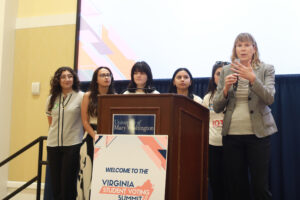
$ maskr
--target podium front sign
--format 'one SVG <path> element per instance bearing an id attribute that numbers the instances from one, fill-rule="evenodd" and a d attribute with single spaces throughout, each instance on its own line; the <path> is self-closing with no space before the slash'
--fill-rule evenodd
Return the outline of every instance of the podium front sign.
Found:
<path id="1" fill-rule="evenodd" d="M 166 171 L 167 165 L 167 158 L 168 136 L 164 135 L 100 135 L 95 140 L 95 147 L 92 184 L 91 189 L 91 200 L 164 200 L 165 196 Z"/>
<path id="2" fill-rule="evenodd" d="M 156 115 L 154 114 L 113 114 L 113 117 L 112 122 L 113 120 L 112 134 L 127 134 L 146 135 L 154 135 L 155 133 L 155 121 Z"/>

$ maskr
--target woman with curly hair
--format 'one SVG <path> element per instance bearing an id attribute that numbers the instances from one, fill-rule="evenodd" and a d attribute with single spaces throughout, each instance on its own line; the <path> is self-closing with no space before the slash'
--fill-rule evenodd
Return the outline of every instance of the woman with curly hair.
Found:
<path id="1" fill-rule="evenodd" d="M 90 85 L 89 91 L 85 93 L 83 99 L 81 107 L 81 115 L 82 121 L 85 131 L 83 142 L 80 151 L 80 168 L 77 185 L 78 194 L 77 196 L 77 200 L 88 200 L 90 197 L 91 182 L 92 174 L 92 166 L 94 150 L 94 139 L 96 134 L 97 124 L 97 104 L 98 100 L 97 96 L 107 94 L 115 94 L 113 84 L 114 81 L 112 71 L 107 67 L 103 66 L 96 69 L 93 75 Z"/>
<path id="2" fill-rule="evenodd" d="M 83 128 L 81 120 L 81 103 L 83 96 L 83 92 L 79 91 L 79 80 L 77 74 L 69 67 L 60 67 L 55 73 L 50 83 L 51 84 L 50 95 L 47 100 L 47 106 L 46 113 L 48 117 L 49 129 L 47 143 L 48 163 L 50 171 L 51 183 L 54 199 L 75 199 L 76 195 L 76 177 L 79 167 L 79 152 L 83 134 Z"/>

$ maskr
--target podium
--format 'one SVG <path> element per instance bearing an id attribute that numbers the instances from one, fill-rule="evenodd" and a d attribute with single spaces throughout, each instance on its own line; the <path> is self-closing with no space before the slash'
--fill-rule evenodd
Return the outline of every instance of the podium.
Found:
<path id="1" fill-rule="evenodd" d="M 114 114 L 155 114 L 155 134 L 162 135 L 168 135 L 169 139 L 169 145 L 167 159 L 167 172 L 165 200 L 207 200 L 208 174 L 208 143 L 209 121 L 209 110 L 190 99 L 184 96 L 175 94 L 138 94 L 133 95 L 98 95 L 98 121 L 97 134 L 112 134 L 112 123 Z"/>

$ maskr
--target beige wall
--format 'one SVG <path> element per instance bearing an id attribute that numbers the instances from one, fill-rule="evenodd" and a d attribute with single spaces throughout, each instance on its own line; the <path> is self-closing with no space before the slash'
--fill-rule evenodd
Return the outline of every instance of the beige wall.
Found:
<path id="1" fill-rule="evenodd" d="M 4 16 L 5 10 L 4 5 L 5 7 L 5 2 L 4 0 L 0 0 L 0 96 L 0 110 L 2 107 L 2 93 L 1 88 L 2 82 L 2 78 L 1 74 L 3 65 L 2 64 L 3 41 L 4 29 Z M 9 137 L 7 133 L 1 131 L 0 133 L 0 137 L 4 137 L 5 138 L 0 141 L 0 146 L 4 146 L 1 148 L 0 155 L 0 160 L 3 160 L 8 154 L 8 145 L 4 145 L 9 143 Z M 5 186 L 7 179 L 7 166 L 0 168 L 0 197 L 2 197 L 4 196 L 6 192 L 6 188 Z M 4 123 L 4 120 L 2 119 L 4 114 L 1 114 L 2 112 L 0 114 L 0 124 Z"/>
<path id="2" fill-rule="evenodd" d="M 19 0 L 18 14 L 18 18 L 31 17 L 38 16 L 57 15 L 76 12 L 77 0 Z"/>
<path id="3" fill-rule="evenodd" d="M 55 70 L 61 65 L 73 66 L 74 54 L 75 32 L 75 25 L 63 26 L 40 28 L 17 30 L 16 35 L 15 64 L 13 95 L 12 124 L 11 129 L 11 145 L 10 152 L 13 152 L 22 147 L 33 140 L 42 135 L 47 136 L 48 127 L 45 112 L 45 106 L 46 98 L 49 93 L 49 81 Z M 12 162 L 9 169 L 9 180 L 18 181 L 24 181 L 33 177 L 36 172 L 37 154 L 37 148 L 26 153 L 20 158 Z M 39 96 L 33 96 L 31 93 L 31 82 L 41 82 L 41 92 Z M 22 164 L 22 168 L 18 167 Z"/>
<path id="4" fill-rule="evenodd" d="M 1 86 L 1 79 L 2 63 L 2 57 L 3 47 L 4 31 L 4 21 L 5 5 L 5 0 L 0 0 L 0 14 L 1 12 L 0 17 L 0 67 L 1 65 L 0 70 L 0 88 Z"/>
<path id="5" fill-rule="evenodd" d="M 13 71 L 14 55 L 15 30 L 15 26 L 17 13 L 17 0 L 0 0 L 0 139 L 0 162 L 9 155 L 10 128 L 11 119 L 12 97 Z M 3 197 L 6 193 L 7 171 L 8 164 L 0 168 L 0 197 Z"/>
<path id="6" fill-rule="evenodd" d="M 73 67 L 75 42 L 75 20 L 65 25 L 60 23 L 56 23 L 59 17 L 64 22 L 64 15 L 72 13 L 75 17 L 77 0 L 19 0 L 18 17 L 17 22 L 22 21 L 23 25 L 16 30 L 16 38 L 14 62 L 14 72 L 12 110 L 10 153 L 11 154 L 24 146 L 38 137 L 43 135 L 46 136 L 48 128 L 45 112 L 45 102 L 49 92 L 49 81 L 55 70 L 62 65 L 67 65 Z M 37 171 L 37 146 L 35 148 L 27 152 L 22 156 L 11 162 L 9 169 L 9 181 L 27 181 L 36 175 Z M 31 86 L 32 82 L 41 82 L 41 89 L 39 97 L 31 95 Z M 34 26 L 30 26 L 33 17 L 35 21 Z M 45 22 L 45 15 L 47 18 L 47 22 Z M 53 18 L 53 22 L 49 23 Z M 45 23 L 49 25 L 45 27 Z"/>

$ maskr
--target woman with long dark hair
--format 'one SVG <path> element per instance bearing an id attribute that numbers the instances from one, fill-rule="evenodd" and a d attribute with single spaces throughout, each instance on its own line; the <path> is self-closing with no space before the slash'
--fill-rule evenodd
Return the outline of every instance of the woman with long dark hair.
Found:
<path id="1" fill-rule="evenodd" d="M 81 118 L 81 103 L 84 93 L 79 91 L 79 80 L 77 74 L 69 67 L 60 67 L 55 73 L 50 83 L 51 84 L 50 95 L 47 100 L 47 106 L 46 113 L 48 117 L 49 126 L 49 130 L 47 142 L 48 164 L 50 171 L 52 191 L 54 199 L 76 199 L 76 177 L 79 167 L 79 152 L 83 134 L 83 128 Z"/>
<path id="2" fill-rule="evenodd" d="M 144 94 L 148 93 L 153 94 L 159 94 L 159 92 L 152 87 L 152 83 L 153 81 L 151 69 L 149 65 L 145 62 L 143 61 L 139 61 L 134 64 L 131 70 L 131 80 L 126 91 L 122 94 Z"/>
<path id="3" fill-rule="evenodd" d="M 113 75 L 111 71 L 108 67 L 103 66 L 96 69 L 93 74 L 89 89 L 84 95 L 81 107 L 81 115 L 82 121 L 85 131 L 83 142 L 80 151 L 80 170 L 78 178 L 77 186 L 78 192 L 77 200 L 88 200 L 90 197 L 91 182 L 92 174 L 92 168 L 94 149 L 94 140 L 96 133 L 97 126 L 98 104 L 97 105 L 98 100 L 97 96 L 100 95 L 110 94 L 114 94 L 114 90 L 113 83 L 114 82 Z"/>
<path id="4" fill-rule="evenodd" d="M 269 200 L 272 198 L 269 188 L 269 180 L 270 144 L 270 136 L 278 131 L 269 106 L 274 102 L 275 88 L 275 71 L 273 66 L 260 62 L 257 43 L 251 34 L 247 33 L 241 33 L 236 38 L 233 46 L 231 59 L 233 63 L 222 68 L 216 94 L 213 101 L 213 107 L 216 113 L 224 112 L 223 128 L 222 129 L 225 166 L 226 176 L 229 195 L 229 200 L 249 200 L 252 196 L 256 200 Z M 253 195 L 249 195 L 252 190 Z"/>
<path id="5" fill-rule="evenodd" d="M 174 72 L 169 88 L 169 93 L 174 93 L 186 96 L 198 103 L 201 104 L 202 104 L 202 99 L 198 96 L 193 93 L 193 78 L 191 73 L 190 72 L 187 68 L 179 68 Z"/>
<path id="6" fill-rule="evenodd" d="M 114 81 L 112 71 L 107 67 L 103 66 L 98 68 L 97 68 L 93 74 L 89 89 L 84 95 L 82 103 L 81 112 L 83 124 L 84 128 L 89 135 L 90 137 L 94 138 L 95 136 L 95 127 L 92 126 L 96 124 L 97 116 L 98 100 L 97 96 L 99 95 L 110 94 L 115 94 L 113 84 Z"/>
<path id="7" fill-rule="evenodd" d="M 209 125 L 209 182 L 212 192 L 213 200 L 222 200 L 226 199 L 225 190 L 225 186 L 223 157 L 222 135 L 221 134 L 223 122 L 224 114 L 222 113 L 215 113 L 213 109 L 213 98 L 216 91 L 219 80 L 220 73 L 223 66 L 230 64 L 231 63 L 218 61 L 213 65 L 212 74 L 209 82 L 207 94 L 204 97 L 203 101 L 203 105 L 208 108 L 210 112 Z"/>

